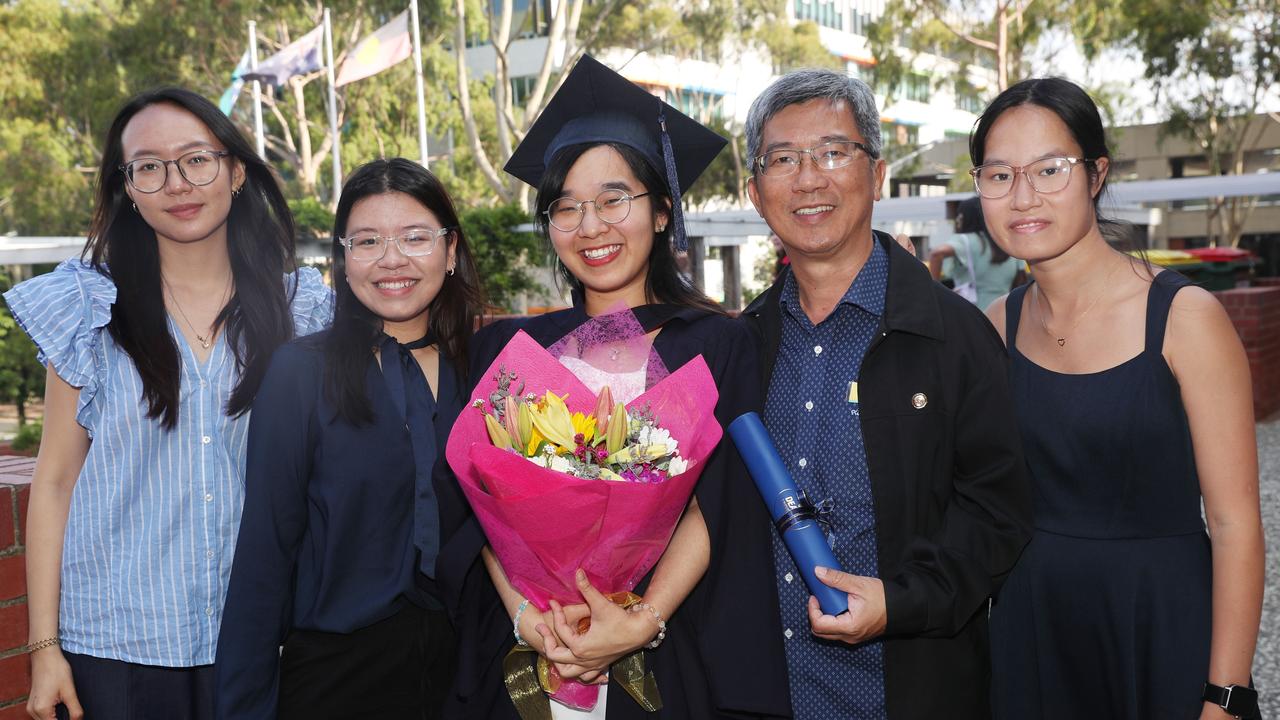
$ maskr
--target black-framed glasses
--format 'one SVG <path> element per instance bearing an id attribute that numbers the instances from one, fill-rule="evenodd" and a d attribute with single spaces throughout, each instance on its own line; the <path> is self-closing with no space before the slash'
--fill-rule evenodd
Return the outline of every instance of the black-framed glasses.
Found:
<path id="1" fill-rule="evenodd" d="M 1015 166 L 1005 163 L 985 163 L 969 171 L 975 182 L 975 187 L 980 196 L 987 199 L 997 199 L 1005 197 L 1013 189 L 1018 173 L 1023 176 L 1034 192 L 1042 194 L 1051 194 L 1062 190 L 1068 185 L 1072 168 L 1077 164 L 1094 162 L 1096 160 L 1065 156 L 1043 158 L 1023 166 Z"/>
<path id="2" fill-rule="evenodd" d="M 135 190 L 145 194 L 155 193 L 164 187 L 167 181 L 169 165 L 175 166 L 183 179 L 193 186 L 206 186 L 213 182 L 218 176 L 220 169 L 220 159 L 229 155 L 229 151 L 197 150 L 183 154 L 175 160 L 166 160 L 150 157 L 139 158 L 119 166 L 119 170 L 123 172 Z"/>
<path id="3" fill-rule="evenodd" d="M 450 237 L 456 228 L 447 227 L 436 230 L 424 229 L 414 229 L 402 234 L 388 237 L 374 234 L 359 234 L 337 240 L 346 250 L 351 259 L 362 262 L 373 262 L 381 259 L 385 254 L 389 245 L 394 242 L 400 253 L 407 257 L 420 257 L 430 255 L 434 250 L 439 239 Z"/>
<path id="4" fill-rule="evenodd" d="M 870 158 L 876 157 L 867 145 L 856 140 L 826 142 L 809 148 L 793 148 L 772 150 L 756 157 L 753 162 L 762 175 L 773 177 L 791 175 L 798 171 L 805 155 L 809 156 L 816 167 L 828 171 L 847 166 L 853 161 L 856 150 L 860 150 Z"/>
<path id="5" fill-rule="evenodd" d="M 633 200 L 651 194 L 647 192 L 632 195 L 619 189 L 610 189 L 602 192 L 592 200 L 578 201 L 571 197 L 562 197 L 552 202 L 548 209 L 543 212 L 552 226 L 561 231 L 568 232 L 575 230 L 581 225 L 584 213 L 584 206 L 589 204 L 593 206 L 599 219 L 608 224 L 616 224 L 622 222 L 628 217 Z"/>

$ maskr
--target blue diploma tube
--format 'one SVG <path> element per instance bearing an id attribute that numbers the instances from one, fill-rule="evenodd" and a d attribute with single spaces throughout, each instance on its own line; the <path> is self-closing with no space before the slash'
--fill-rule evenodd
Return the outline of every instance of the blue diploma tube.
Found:
<path id="1" fill-rule="evenodd" d="M 811 592 L 818 600 L 823 613 L 835 616 L 848 611 L 847 594 L 824 584 L 814 575 L 814 568 L 820 566 L 840 570 L 839 565 L 812 511 L 801 504 L 802 495 L 789 474 L 765 427 L 756 412 L 747 412 L 730 423 L 728 430 L 752 477 L 784 542 Z"/>

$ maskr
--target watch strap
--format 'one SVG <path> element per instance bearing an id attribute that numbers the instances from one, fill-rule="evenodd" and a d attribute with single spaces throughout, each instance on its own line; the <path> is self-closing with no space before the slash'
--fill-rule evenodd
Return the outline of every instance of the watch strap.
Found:
<path id="1" fill-rule="evenodd" d="M 1257 718 L 1259 711 L 1257 699 L 1257 691 L 1249 687 L 1237 685 L 1220 686 L 1205 682 L 1202 696 L 1203 701 L 1210 702 L 1220 707 L 1229 714 L 1238 718 Z"/>

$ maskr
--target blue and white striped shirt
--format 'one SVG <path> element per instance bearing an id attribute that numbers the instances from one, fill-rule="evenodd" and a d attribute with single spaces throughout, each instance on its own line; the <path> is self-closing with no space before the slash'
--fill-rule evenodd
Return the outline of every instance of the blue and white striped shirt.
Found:
<path id="1" fill-rule="evenodd" d="M 111 280 L 73 258 L 50 273 L 20 284 L 4 295 L 12 312 L 39 348 L 39 359 L 80 392 L 76 418 L 92 438 L 88 454 L 73 491 L 62 556 L 59 634 L 67 652 L 156 666 L 186 667 L 213 663 L 243 500 L 248 415 L 230 419 L 223 409 L 238 378 L 234 355 L 220 332 L 208 360 L 200 364 L 172 317 L 169 328 L 182 354 L 178 426 L 170 432 L 148 417 L 140 378 L 130 357 L 117 345 L 106 330 L 117 291 Z M 334 298 L 315 269 L 302 269 L 291 308 L 297 336 L 319 331 L 330 322 Z"/>

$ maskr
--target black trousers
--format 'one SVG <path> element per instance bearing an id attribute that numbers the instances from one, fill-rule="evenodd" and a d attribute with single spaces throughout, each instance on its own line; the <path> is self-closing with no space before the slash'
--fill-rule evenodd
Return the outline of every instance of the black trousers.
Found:
<path id="1" fill-rule="evenodd" d="M 188 668 L 175 668 L 143 665 L 64 652 L 71 669 L 77 696 L 83 708 L 85 720 L 213 720 L 213 665 Z M 69 717 L 64 706 L 58 705 L 57 713 L 58 720 L 65 720 Z"/>
<path id="2" fill-rule="evenodd" d="M 439 717 L 451 685 L 456 663 L 456 639 L 445 612 L 410 606 L 389 618 L 349 634 L 294 630 L 286 639 L 281 659 L 278 720 L 348 720 L 354 718 L 384 718 L 433 720 Z"/>

